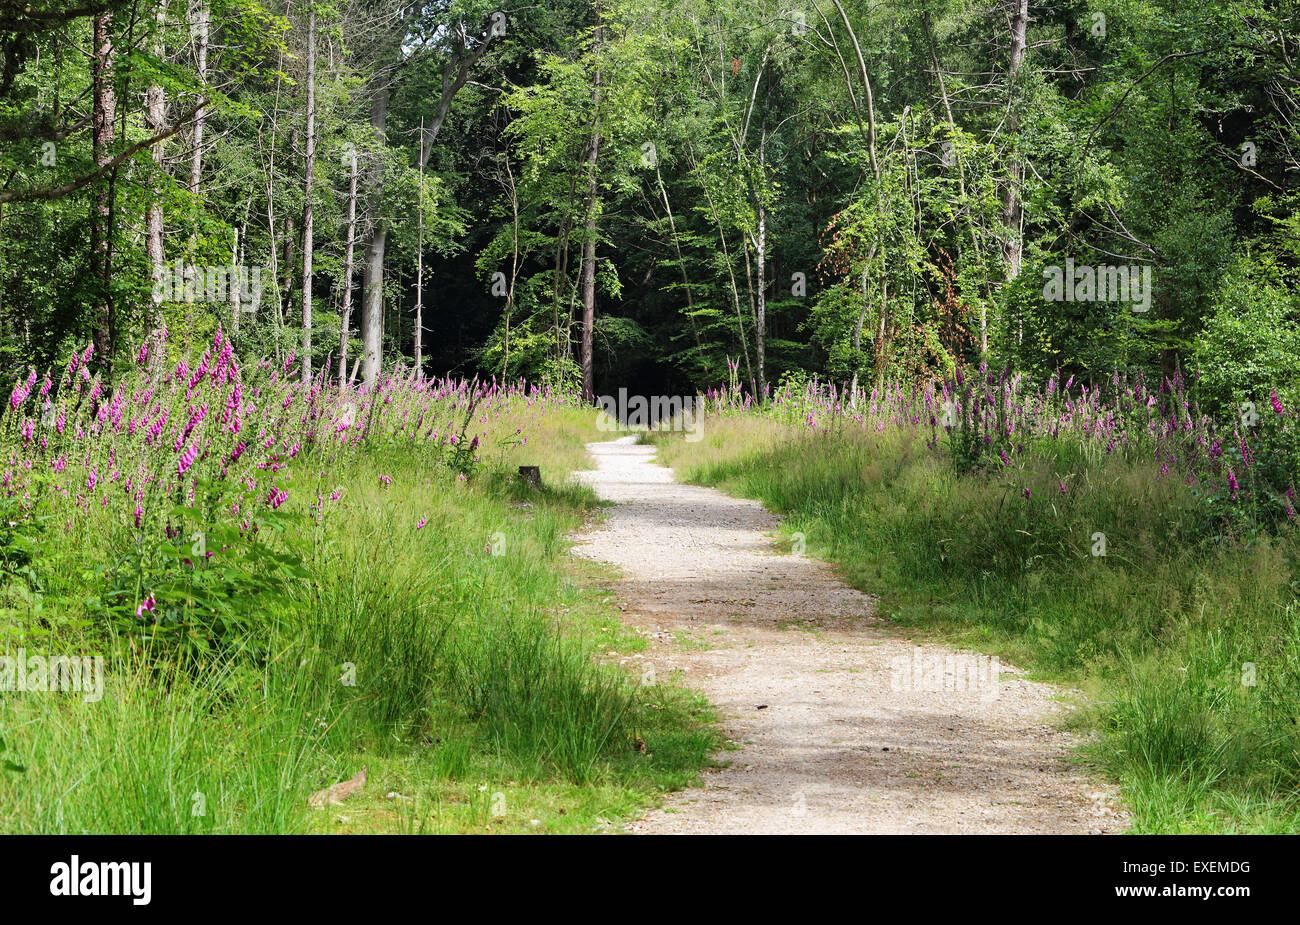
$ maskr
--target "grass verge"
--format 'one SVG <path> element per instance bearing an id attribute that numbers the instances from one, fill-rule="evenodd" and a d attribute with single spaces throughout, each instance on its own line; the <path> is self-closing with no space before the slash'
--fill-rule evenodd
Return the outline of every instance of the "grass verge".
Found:
<path id="1" fill-rule="evenodd" d="M 1120 782 L 1138 833 L 1280 833 L 1300 830 L 1300 533 L 1286 525 L 1276 535 L 1209 535 L 1187 489 L 1149 468 L 1118 459 L 1103 459 L 1062 442 L 1033 446 L 1024 467 L 959 475 L 918 436 L 897 428 L 875 434 L 847 429 L 813 433 L 750 413 L 713 419 L 699 443 L 661 434 L 649 437 L 681 478 L 756 499 L 786 517 L 783 532 L 804 535 L 808 551 L 838 564 L 852 585 L 881 597 L 881 613 L 897 624 L 1006 657 L 1043 677 L 1080 685 L 1088 697 L 1075 722 L 1097 733 L 1086 755 Z"/>
<path id="2" fill-rule="evenodd" d="M 590 490 L 565 483 L 569 470 L 585 466 L 590 414 L 570 408 L 543 414 L 521 405 L 489 422 L 494 434 L 508 434 L 527 420 L 529 445 L 502 441 L 469 480 L 398 445 L 334 459 L 326 473 L 312 474 L 309 457 L 268 551 L 292 557 L 302 571 L 282 592 L 226 602 L 248 629 L 220 649 L 196 649 L 183 660 L 85 618 L 74 600 L 88 594 L 85 578 L 109 567 L 121 546 L 121 530 L 107 518 L 86 517 L 85 532 L 29 548 L 31 576 L 6 588 L 0 630 L 7 653 L 104 655 L 103 696 L 29 690 L 0 692 L 0 830 L 6 833 L 619 832 L 621 823 L 693 778 L 717 743 L 707 705 L 685 690 L 667 685 L 646 687 L 597 655 L 635 647 L 594 577 L 569 564 L 567 536 L 596 501 Z M 341 804 L 310 809 L 309 795 L 365 768 L 367 784 Z M 533 491 L 511 477 L 515 465 L 542 460 L 545 488 Z"/>

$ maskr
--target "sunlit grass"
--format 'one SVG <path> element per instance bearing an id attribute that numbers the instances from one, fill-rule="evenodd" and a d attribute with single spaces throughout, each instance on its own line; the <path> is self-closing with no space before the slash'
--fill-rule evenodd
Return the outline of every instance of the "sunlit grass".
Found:
<path id="1" fill-rule="evenodd" d="M 1187 487 L 1144 463 L 1072 451 L 1068 440 L 1036 444 L 1015 466 L 960 474 L 913 429 L 811 431 L 752 413 L 710 418 L 701 442 L 656 436 L 663 460 L 682 478 L 760 500 L 786 517 L 782 530 L 805 534 L 809 552 L 834 560 L 857 587 L 881 597 L 880 610 L 895 623 L 1019 661 L 1042 677 L 1069 680 L 1090 693 L 1080 721 L 1098 736 L 1088 755 L 1121 781 L 1139 832 L 1300 831 L 1300 532 L 1284 522 L 1275 534 L 1211 532 Z"/>
<path id="2" fill-rule="evenodd" d="M 297 550 L 310 577 L 292 582 L 286 598 L 271 605 L 244 601 L 255 627 L 237 648 L 198 665 L 173 663 L 164 653 L 131 647 L 130 640 L 53 614 L 10 624 L 8 646 L 46 652 L 105 652 L 110 659 L 105 697 L 96 704 L 62 693 L 0 693 L 0 763 L 9 759 L 24 770 L 0 772 L 0 831 L 59 833 L 408 832 L 507 831 L 612 832 L 667 790 L 687 785 L 717 744 L 707 705 L 678 687 L 650 686 L 599 655 L 644 644 L 623 630 L 591 567 L 568 565 L 567 538 L 596 499 L 588 488 L 567 482 L 568 470 L 589 464 L 582 443 L 595 437 L 591 414 L 575 408 L 536 412 L 521 401 L 479 422 L 485 467 L 467 479 L 415 448 L 387 446 L 340 456 L 323 469 L 302 458 L 288 513 L 304 513 L 278 542 Z M 46 598 L 58 602 L 121 541 L 115 518 L 90 514 L 91 533 L 44 547 L 79 568 L 60 574 L 34 559 Z M 341 806 L 308 809 L 310 793 L 354 775 L 365 766 L 367 786 Z M 524 463 L 544 466 L 541 492 L 520 483 L 513 470 Z M 530 440 L 515 442 L 519 426 Z"/>

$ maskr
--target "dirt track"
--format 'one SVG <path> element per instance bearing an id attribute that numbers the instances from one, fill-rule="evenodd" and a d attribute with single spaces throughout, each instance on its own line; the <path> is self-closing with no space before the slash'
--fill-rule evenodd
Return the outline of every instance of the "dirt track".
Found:
<path id="1" fill-rule="evenodd" d="M 703 787 L 684 791 L 631 827 L 637 833 L 1111 833 L 1127 826 L 1111 791 L 1071 766 L 1067 756 L 1075 740 L 1052 725 L 1062 706 L 1053 687 L 1024 680 L 1015 668 L 1002 664 L 996 684 L 991 660 L 937 646 L 917 646 L 873 617 L 873 599 L 848 587 L 823 563 L 782 550 L 769 535 L 777 520 L 758 503 L 673 481 L 671 471 L 653 463 L 654 449 L 628 437 L 589 446 L 599 468 L 578 475 L 615 503 L 606 522 L 581 537 L 574 553 L 620 566 L 624 576 L 616 588 L 628 623 L 652 640 L 650 650 L 631 659 L 638 674 L 681 678 L 720 707 L 726 733 L 740 749 L 719 755 L 731 765 L 704 775 Z"/>

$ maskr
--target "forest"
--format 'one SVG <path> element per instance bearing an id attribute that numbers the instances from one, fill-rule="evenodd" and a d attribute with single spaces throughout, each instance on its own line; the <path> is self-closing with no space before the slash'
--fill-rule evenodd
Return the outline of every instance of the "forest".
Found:
<path id="1" fill-rule="evenodd" d="M 722 748 L 743 738 L 708 660 L 730 640 L 756 664 L 790 657 L 761 628 L 809 623 L 866 654 L 877 622 L 906 639 L 1000 655 L 1045 684 L 1068 685 L 1083 746 L 1059 746 L 1114 791 L 1066 817 L 972 783 L 947 787 L 997 807 L 994 830 L 854 808 L 866 831 L 1293 832 L 1300 818 L 1300 10 L 1287 0 L 550 0 L 0 0 L 0 638 L 0 693 L 0 830 L 6 833 L 585 832 L 673 830 L 646 814 L 708 772 L 731 773 Z M 799 813 L 704 820 L 688 831 L 840 831 L 838 817 L 787 782 L 766 801 Z M 747 552 L 765 534 L 809 599 L 849 608 L 804 556 L 830 563 L 863 612 L 793 612 Z M 1034 713 L 982 712 L 1033 772 Z M 906 776 L 940 788 L 973 725 Z M 730 509 L 737 496 L 767 506 L 778 527 Z M 756 623 L 710 609 L 717 596 L 754 609 Z M 678 562 L 699 541 L 714 552 Z"/>
<path id="2" fill-rule="evenodd" d="M 196 343 L 221 325 L 242 354 L 303 357 L 302 373 L 371 384 L 387 369 L 578 384 L 590 395 L 626 384 L 647 392 L 699 392 L 725 382 L 730 358 L 751 395 L 815 374 L 836 382 L 917 381 L 985 362 L 1036 377 L 1196 379 L 1207 411 L 1295 385 L 1298 144 L 1293 12 L 1287 4 L 1238 2 L 927 2 L 833 3 L 556 2 L 514 10 L 473 3 L 97 2 L 62 4 L 34 1 L 4 12 L 0 125 L 0 342 L 8 367 L 45 366 L 82 341 L 95 343 L 94 366 L 110 371 L 160 325 Z"/>

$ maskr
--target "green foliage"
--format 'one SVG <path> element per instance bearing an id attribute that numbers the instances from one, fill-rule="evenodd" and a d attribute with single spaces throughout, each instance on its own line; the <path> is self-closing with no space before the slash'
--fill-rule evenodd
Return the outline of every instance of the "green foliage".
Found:
<path id="1" fill-rule="evenodd" d="M 1193 357 L 1198 376 L 1197 389 L 1201 405 L 1212 412 L 1238 414 L 1244 402 L 1253 402 L 1265 418 L 1272 414 L 1268 398 L 1275 390 L 1289 408 L 1300 406 L 1300 301 L 1274 262 L 1242 260 L 1224 279 L 1214 298 L 1211 315 L 1196 341 Z"/>
<path id="2" fill-rule="evenodd" d="M 251 648 L 273 631 L 286 602 L 290 581 L 311 579 L 302 562 L 307 540 L 302 536 L 302 516 L 272 509 L 258 515 L 246 529 L 208 489 L 209 502 L 199 507 L 175 506 L 167 519 L 167 540 L 153 539 L 141 532 L 135 543 L 93 575 L 94 586 L 105 590 L 87 600 L 89 612 L 134 646 L 140 645 L 164 657 L 198 664 L 241 648 Z"/>

